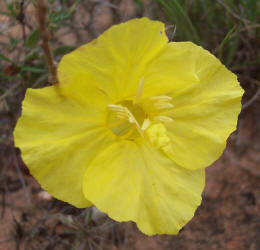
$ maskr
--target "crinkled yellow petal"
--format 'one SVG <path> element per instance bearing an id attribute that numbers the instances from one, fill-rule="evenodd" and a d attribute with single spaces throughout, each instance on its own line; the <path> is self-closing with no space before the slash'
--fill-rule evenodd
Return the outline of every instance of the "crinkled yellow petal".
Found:
<path id="1" fill-rule="evenodd" d="M 108 95 L 114 102 L 126 99 L 135 95 L 147 64 L 158 54 L 167 43 L 168 39 L 164 31 L 164 24 L 157 21 L 152 21 L 147 18 L 129 20 L 128 22 L 113 26 L 92 42 L 81 47 L 63 57 L 58 67 L 58 74 L 60 82 L 60 87 L 62 88 L 69 84 L 73 85 L 73 89 L 79 93 L 87 92 L 88 78 L 92 77 L 95 81 L 98 87 Z M 71 79 L 76 74 L 80 74 L 85 71 L 85 78 L 82 77 L 82 85 L 75 85 Z"/>
<path id="2" fill-rule="evenodd" d="M 96 205 L 98 209 L 106 213 L 112 218 L 118 221 L 134 221 L 142 232 L 149 235 L 158 234 L 177 234 L 180 229 L 193 217 L 195 209 L 199 206 L 205 178 L 204 174 L 204 170 L 189 170 L 180 167 L 164 155 L 148 144 L 131 142 L 132 141 L 122 141 L 112 145 L 95 158 L 85 173 L 83 183 L 83 190 L 85 197 Z"/>
<path id="3" fill-rule="evenodd" d="M 14 133 L 15 146 L 20 147 L 23 160 L 28 167 L 31 173 L 38 181 L 50 194 L 59 199 L 70 203 L 78 207 L 83 207 L 90 206 L 92 203 L 85 199 L 82 192 L 82 181 L 83 175 L 89 163 L 98 152 L 100 150 L 111 144 L 114 139 L 112 135 L 99 124 L 103 123 L 99 115 L 92 116 L 91 106 L 82 106 L 74 101 L 59 95 L 56 87 L 46 87 L 42 89 L 28 89 L 22 107 L 22 115 L 18 121 Z M 93 119 L 99 117 L 100 119 Z"/>
<path id="4" fill-rule="evenodd" d="M 77 74 L 72 75 L 67 79 L 62 82 L 56 85 L 57 89 L 61 95 L 72 99 L 79 103 L 81 106 L 85 106 L 88 110 L 89 116 L 94 119 L 103 119 L 107 114 L 107 106 L 109 103 L 109 98 L 102 90 L 98 88 L 97 84 L 93 78 L 86 72 L 80 72 Z"/>
<path id="5" fill-rule="evenodd" d="M 236 76 L 231 72 L 214 56 L 204 49 L 189 42 L 180 42 L 176 43 L 170 43 L 168 46 L 153 63 L 147 72 L 146 78 L 149 83 L 146 90 L 149 95 L 162 92 L 172 97 L 172 104 L 175 106 L 170 110 L 161 114 L 172 118 L 173 122 L 166 124 L 169 136 L 172 142 L 172 150 L 167 153 L 176 163 L 189 169 L 195 169 L 207 167 L 211 164 L 220 156 L 224 149 L 226 144 L 226 140 L 230 133 L 236 129 L 238 115 L 241 110 L 241 97 L 243 93 Z M 160 83 L 157 87 L 156 82 Z"/>
<path id="6" fill-rule="evenodd" d="M 187 87 L 194 85 L 199 84 L 201 80 L 210 76 L 221 64 L 219 60 L 218 60 L 206 50 L 190 42 L 172 42 L 167 44 L 147 66 L 144 76 L 146 81 L 144 87 L 144 95 L 151 96 L 163 94 L 165 95 L 166 93 L 180 91 Z"/>

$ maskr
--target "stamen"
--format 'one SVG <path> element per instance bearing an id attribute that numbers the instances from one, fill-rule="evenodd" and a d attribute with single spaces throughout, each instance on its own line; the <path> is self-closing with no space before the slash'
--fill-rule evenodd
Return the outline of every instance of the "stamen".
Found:
<path id="1" fill-rule="evenodd" d="M 108 108 L 111 110 L 116 111 L 124 111 L 124 109 L 124 108 L 126 108 L 121 105 L 112 104 L 108 104 Z"/>
<path id="2" fill-rule="evenodd" d="M 144 133 L 139 124 L 133 115 L 128 108 L 121 105 L 111 104 L 109 104 L 108 107 L 110 110 L 116 112 L 116 116 L 120 119 L 128 120 L 130 122 L 128 123 L 134 124 L 137 130 L 141 135 L 143 137 L 144 137 Z"/>
<path id="3" fill-rule="evenodd" d="M 149 98 L 152 103 L 153 107 L 157 110 L 158 113 L 158 110 L 169 109 L 173 108 L 175 106 L 169 102 L 173 99 L 172 98 L 168 96 L 163 96 L 164 95 L 160 96 L 154 96 Z"/>
<path id="4" fill-rule="evenodd" d="M 171 118 L 167 116 L 156 116 L 152 118 L 154 119 L 153 120 L 157 121 L 166 122 L 171 122 L 175 121 Z"/>
<path id="5" fill-rule="evenodd" d="M 169 109 L 174 107 L 174 105 L 170 103 L 163 103 L 157 102 L 159 103 L 155 103 L 154 106 L 158 109 Z"/>
<path id="6" fill-rule="evenodd" d="M 115 111 L 116 113 L 116 115 L 119 119 L 128 120 L 128 117 L 126 108 L 121 105 L 109 104 L 108 107 L 111 111 Z"/>
<path id="7" fill-rule="evenodd" d="M 139 83 L 138 89 L 136 95 L 135 100 L 132 102 L 135 104 L 139 102 L 137 101 L 139 101 L 141 97 L 143 92 L 144 82 L 144 77 L 142 77 Z"/>
<path id="8" fill-rule="evenodd" d="M 164 95 L 160 96 L 154 96 L 149 98 L 152 100 L 158 100 L 171 101 L 172 99 L 172 98 L 168 96 L 162 96 Z"/>

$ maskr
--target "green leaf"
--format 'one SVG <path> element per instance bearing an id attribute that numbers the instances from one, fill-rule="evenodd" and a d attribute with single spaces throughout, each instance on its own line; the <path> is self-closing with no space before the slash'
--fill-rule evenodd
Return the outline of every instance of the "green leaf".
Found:
<path id="1" fill-rule="evenodd" d="M 58 24 L 69 19 L 71 15 L 70 10 L 66 9 L 68 10 L 61 9 L 63 10 L 61 10 L 57 12 L 52 12 L 49 14 L 49 18 L 48 19 L 50 23 L 54 24 Z"/>
<path id="2" fill-rule="evenodd" d="M 26 66 L 22 66 L 22 71 L 28 71 L 34 73 L 42 73 L 46 71 L 46 69 L 45 68 L 41 68 Z"/>
<path id="3" fill-rule="evenodd" d="M 4 61 L 8 61 L 7 62 L 17 65 L 16 64 L 14 61 L 0 53 L 0 59 Z"/>
<path id="4" fill-rule="evenodd" d="M 17 46 L 16 45 L 21 41 L 12 37 L 9 38 L 9 39 L 11 47 L 11 49 L 13 49 Z"/>
<path id="5" fill-rule="evenodd" d="M 57 56 L 63 56 L 63 55 L 68 53 L 74 50 L 76 47 L 72 46 L 69 46 L 63 45 L 59 47 L 54 50 L 54 54 L 55 58 Z"/>
<path id="6" fill-rule="evenodd" d="M 134 0 L 134 1 L 138 7 L 139 9 L 143 10 L 144 6 L 143 2 L 140 0 Z"/>
<path id="7" fill-rule="evenodd" d="M 26 46 L 29 48 L 34 48 L 37 44 L 38 40 L 39 42 L 40 34 L 39 29 L 35 29 L 35 30 L 31 32 L 26 41 Z"/>
<path id="8" fill-rule="evenodd" d="M 225 64 L 226 66 L 230 66 L 230 64 L 232 61 L 236 51 L 237 51 L 239 44 L 239 40 L 240 36 L 239 35 L 242 25 L 242 23 L 240 23 L 237 28 L 234 32 L 234 37 L 230 40 L 229 45 L 229 47 L 226 58 L 225 59 Z"/>
<path id="9" fill-rule="evenodd" d="M 257 22 L 259 19 L 260 13 L 260 9 L 259 0 L 240 0 L 240 6 L 242 6 L 243 10 L 243 12 L 241 13 L 245 14 L 246 18 L 247 18 L 253 22 Z"/>
<path id="10" fill-rule="evenodd" d="M 222 57 L 224 45 L 225 46 L 229 40 L 231 35 L 235 29 L 236 28 L 234 25 L 234 27 L 230 29 L 222 41 L 218 49 L 217 56 L 220 60 Z"/>
<path id="11" fill-rule="evenodd" d="M 29 53 L 25 55 L 23 62 L 23 64 L 27 64 L 25 63 L 29 64 L 29 62 L 31 62 L 37 58 L 39 57 L 39 52 L 37 48 L 35 48 L 31 50 L 30 51 Z"/>
<path id="12" fill-rule="evenodd" d="M 0 73 L 0 79 L 2 77 L 4 79 L 8 79 L 8 80 L 12 79 L 13 80 L 17 80 L 17 76 L 9 76 L 1 72 Z"/>
<path id="13" fill-rule="evenodd" d="M 9 15 L 15 18 L 18 16 L 18 11 L 15 7 L 14 9 L 15 4 L 12 0 L 11 3 L 9 0 L 7 4 L 8 5 L 6 5 L 9 11 Z"/>

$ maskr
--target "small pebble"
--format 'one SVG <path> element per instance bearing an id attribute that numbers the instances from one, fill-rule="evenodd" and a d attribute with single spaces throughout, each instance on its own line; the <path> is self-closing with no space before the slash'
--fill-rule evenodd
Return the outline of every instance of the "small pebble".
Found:
<path id="1" fill-rule="evenodd" d="M 52 199 L 52 197 L 48 192 L 44 191 L 40 191 L 37 195 L 37 197 L 39 200 L 43 200 L 48 201 Z"/>

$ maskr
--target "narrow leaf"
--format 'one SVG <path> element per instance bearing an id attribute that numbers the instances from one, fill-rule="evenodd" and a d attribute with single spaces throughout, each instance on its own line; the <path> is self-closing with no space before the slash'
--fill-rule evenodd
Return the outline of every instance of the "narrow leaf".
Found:
<path id="1" fill-rule="evenodd" d="M 16 65 L 16 63 L 12 60 L 9 58 L 8 58 L 1 53 L 0 54 L 0 59 L 4 61 L 7 61 L 8 62 Z"/>
<path id="2" fill-rule="evenodd" d="M 22 71 L 27 71 L 35 73 L 42 73 L 46 71 L 44 68 L 40 68 L 27 66 L 23 66 L 22 69 Z"/>
<path id="3" fill-rule="evenodd" d="M 222 57 L 224 47 L 227 43 L 228 42 L 230 37 L 234 30 L 235 30 L 236 26 L 234 26 L 234 27 L 230 29 L 224 38 L 219 46 L 217 53 L 217 56 L 220 60 Z"/>
<path id="4" fill-rule="evenodd" d="M 32 48 L 35 47 L 39 39 L 40 35 L 39 29 L 35 29 L 35 30 L 31 32 L 26 41 L 26 45 L 28 48 Z"/>

